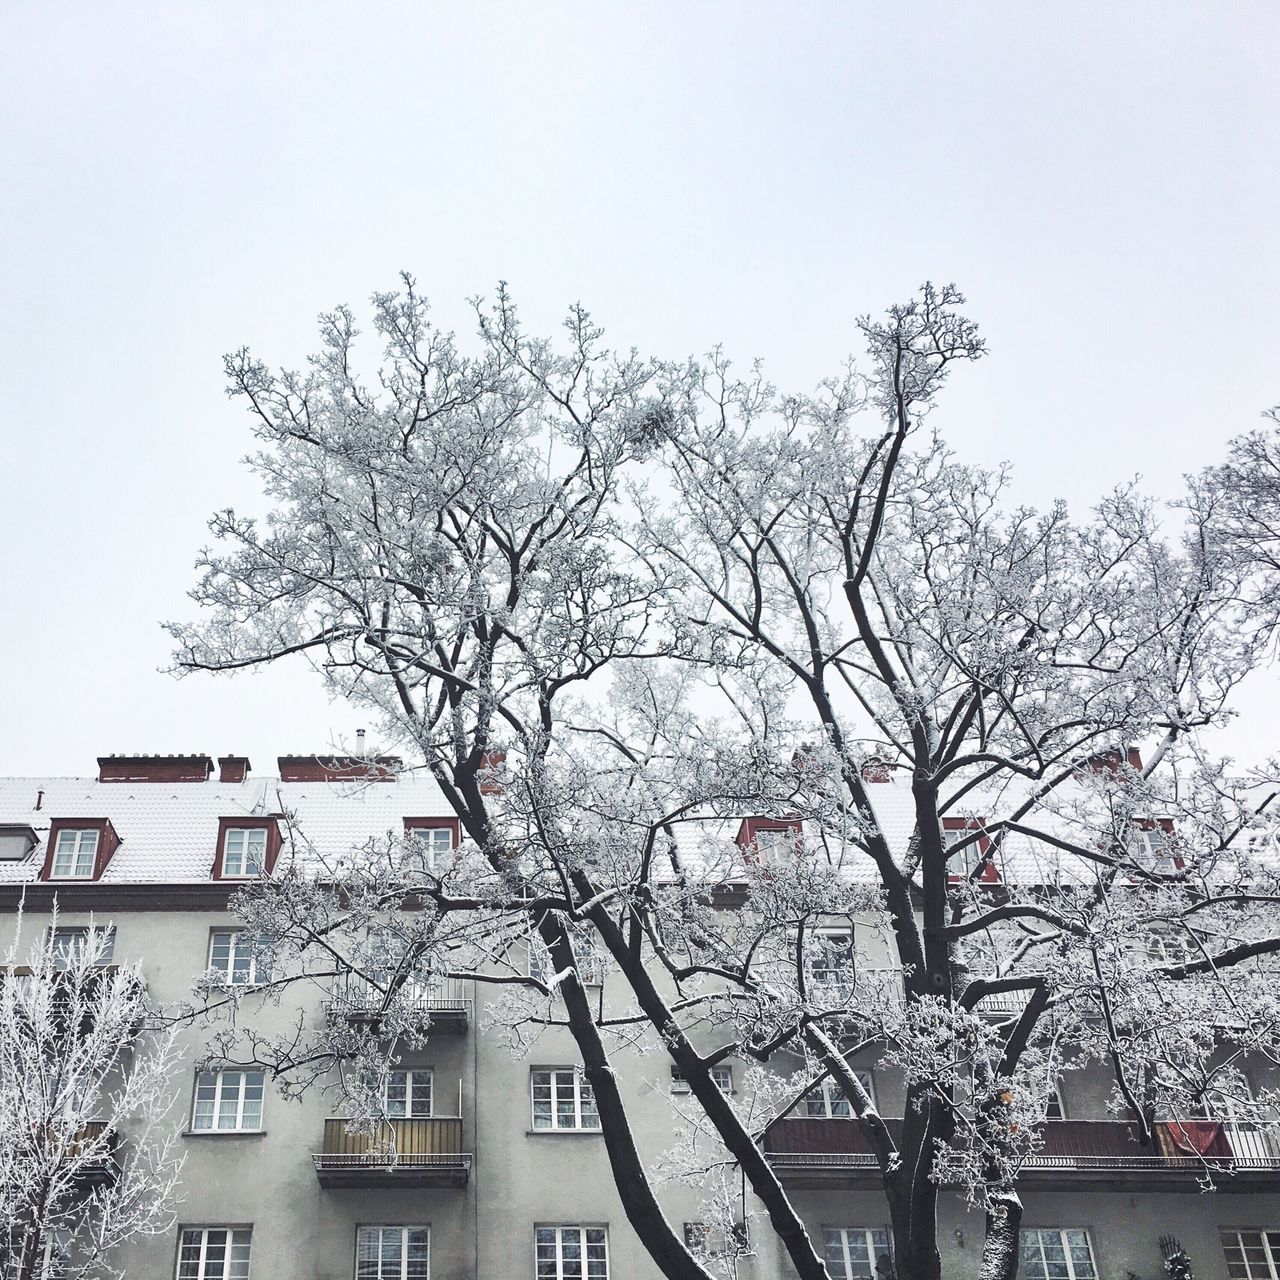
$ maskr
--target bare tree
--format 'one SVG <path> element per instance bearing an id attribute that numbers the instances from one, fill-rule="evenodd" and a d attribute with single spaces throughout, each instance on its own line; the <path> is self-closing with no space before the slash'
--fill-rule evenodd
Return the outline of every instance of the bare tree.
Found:
<path id="1" fill-rule="evenodd" d="M 1227 1030 L 1269 1053 L 1277 1019 L 1250 966 L 1280 947 L 1275 873 L 1240 844 L 1257 822 L 1240 791 L 1196 745 L 1259 654 L 1240 558 L 1225 554 L 1194 494 L 1181 542 L 1163 541 L 1151 506 L 1122 488 L 1082 522 L 1008 505 L 1008 476 L 963 465 L 922 424 L 951 368 L 984 353 L 956 291 L 926 286 L 913 302 L 858 323 L 871 358 L 806 396 L 781 396 L 756 368 L 738 380 L 721 354 L 679 365 L 610 354 L 585 312 L 571 312 L 565 353 L 523 334 L 506 293 L 478 312 L 479 355 L 462 357 L 407 281 L 403 293 L 374 296 L 375 323 L 387 346 L 376 392 L 357 375 L 353 317 L 343 309 L 323 319 L 325 347 L 306 374 L 273 375 L 242 351 L 227 360 L 232 392 L 249 400 L 265 447 L 253 462 L 278 506 L 265 529 L 225 511 L 212 524 L 227 552 L 203 556 L 202 623 L 173 627 L 181 670 L 231 670 L 307 653 L 335 692 L 379 713 L 384 734 L 429 768 L 458 817 L 467 845 L 443 866 L 396 842 L 318 866 L 295 832 L 296 863 L 242 902 L 282 981 L 358 977 L 381 995 L 381 1026 L 373 1032 L 247 1039 L 252 1059 L 307 1083 L 341 1060 L 361 1064 L 348 1078 L 376 1082 L 389 1042 L 423 1034 L 405 989 L 444 975 L 471 975 L 496 991 L 489 1015 L 520 1043 L 543 1025 L 567 1025 L 577 1042 L 627 1217 L 665 1276 L 702 1277 L 733 1262 L 685 1246 L 661 1213 L 657 1177 L 744 1177 L 800 1277 L 822 1280 L 826 1264 L 759 1142 L 767 1127 L 825 1078 L 843 1093 L 880 1165 L 902 1280 L 935 1280 L 939 1190 L 954 1185 L 987 1211 L 984 1278 L 1015 1276 L 1020 1212 L 1016 1173 L 1034 1148 L 1064 1044 L 1109 1070 L 1149 1139 L 1155 1116 L 1238 1086 L 1238 1063 L 1219 1051 Z M 713 1148 L 675 1149 L 664 1171 L 644 1166 L 611 1064 L 656 1042 L 664 1049 Z M 889 1124 L 849 1064 L 857 1048 L 876 1043 L 905 1074 L 908 1104 Z M 886 828 L 875 788 L 893 776 L 909 779 L 905 832 Z M 740 1098 L 721 1093 L 715 1070 L 732 1055 L 762 1064 Z M 1176 986 L 1185 1016 L 1151 1021 Z M 831 936 L 847 921 L 847 956 L 831 956 Z M 593 998 L 603 965 L 611 999 Z"/>
<path id="2" fill-rule="evenodd" d="M 173 1032 L 149 1030 L 146 992 L 137 967 L 112 964 L 113 932 L 109 927 L 59 929 L 56 918 L 21 965 L 15 942 L 0 967 L 0 1272 L 9 1280 L 38 1280 L 42 1277 L 124 1276 L 117 1252 L 132 1239 L 169 1230 L 173 1222 L 172 1205 L 182 1162 L 178 1153 L 172 1075 L 179 1063 Z"/>

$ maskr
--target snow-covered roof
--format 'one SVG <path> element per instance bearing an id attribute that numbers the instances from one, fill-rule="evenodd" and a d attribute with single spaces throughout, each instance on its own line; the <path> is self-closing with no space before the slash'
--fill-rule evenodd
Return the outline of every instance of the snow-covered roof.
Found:
<path id="1" fill-rule="evenodd" d="M 44 863 L 51 820 L 108 818 L 121 842 L 101 876 L 102 884 L 163 884 L 209 882 L 211 878 L 220 819 L 286 814 L 294 817 L 318 855 L 335 855 L 388 835 L 401 836 L 405 817 L 452 817 L 436 782 L 427 775 L 401 774 L 395 781 L 282 783 L 275 777 L 250 777 L 241 783 L 203 782 L 101 782 L 92 778 L 0 778 L 0 825 L 21 824 L 33 827 L 40 841 L 25 860 L 0 860 L 0 885 L 37 881 Z"/>

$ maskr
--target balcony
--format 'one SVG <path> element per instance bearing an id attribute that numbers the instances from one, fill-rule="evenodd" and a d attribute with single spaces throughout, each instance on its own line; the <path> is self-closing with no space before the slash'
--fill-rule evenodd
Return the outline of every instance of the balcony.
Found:
<path id="1" fill-rule="evenodd" d="M 444 1034 L 464 1034 L 471 1020 L 472 1002 L 467 997 L 462 979 L 444 979 L 427 983 L 407 981 L 389 998 L 385 986 L 351 973 L 339 982 L 326 1008 L 330 1017 L 375 1025 L 381 1021 L 388 1003 L 413 1018 L 416 1014 L 435 1031 Z"/>
<path id="2" fill-rule="evenodd" d="M 322 1150 L 312 1155 L 319 1181 L 325 1188 L 423 1187 L 460 1188 L 468 1185 L 472 1156 L 462 1151 L 462 1118 L 442 1117 L 384 1121 L 375 1138 L 368 1133 L 348 1131 L 346 1119 L 330 1118 L 325 1121 Z"/>
<path id="3" fill-rule="evenodd" d="M 1267 1126 L 1191 1122 L 1157 1125 L 1156 1144 L 1144 1147 L 1138 1141 L 1134 1124 L 1113 1120 L 1066 1120 L 1046 1122 L 1043 1147 L 1025 1162 L 1019 1180 L 1021 1185 L 1043 1189 L 1144 1189 L 1193 1190 L 1207 1173 L 1221 1192 L 1280 1188 L 1280 1132 Z M 790 1118 L 777 1121 L 766 1134 L 763 1148 L 783 1183 L 798 1189 L 866 1189 L 880 1186 L 880 1172 L 860 1124 L 851 1120 Z M 888 1127 L 896 1134 L 901 1121 L 889 1120 Z"/>

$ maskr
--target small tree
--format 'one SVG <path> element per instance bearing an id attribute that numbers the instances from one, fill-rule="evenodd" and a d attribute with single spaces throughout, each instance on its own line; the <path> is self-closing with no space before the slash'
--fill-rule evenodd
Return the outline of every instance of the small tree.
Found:
<path id="1" fill-rule="evenodd" d="M 22 965 L 12 945 L 0 970 L 0 1273 L 8 1280 L 38 1280 L 42 1277 L 124 1276 L 116 1254 L 131 1239 L 168 1230 L 173 1221 L 171 1205 L 182 1162 L 177 1152 L 177 1124 L 171 1120 L 173 1073 L 179 1062 L 173 1032 L 151 1030 L 144 986 L 137 967 L 111 965 L 112 930 L 93 926 L 84 932 L 48 930 Z"/>
<path id="2" fill-rule="evenodd" d="M 385 735 L 430 769 L 469 840 L 457 857 L 431 865 L 397 840 L 320 867 L 303 860 L 242 902 L 282 973 L 330 981 L 354 971 L 381 993 L 380 1030 L 248 1040 L 255 1060 L 311 1080 L 337 1061 L 361 1062 L 355 1080 L 375 1078 L 388 1037 L 421 1035 L 404 988 L 443 975 L 472 976 L 499 992 L 488 1010 L 521 1047 L 542 1025 L 566 1025 L 577 1042 L 625 1213 L 665 1276 L 700 1280 L 733 1258 L 687 1247 L 665 1219 L 612 1069 L 620 1056 L 659 1043 L 688 1089 L 689 1127 L 713 1141 L 674 1150 L 667 1173 L 697 1181 L 726 1215 L 728 1175 L 744 1177 L 799 1277 L 824 1280 L 825 1262 L 759 1142 L 769 1125 L 829 1077 L 862 1125 L 880 1166 L 901 1280 L 937 1280 L 937 1196 L 951 1184 L 987 1211 L 984 1278 L 1017 1274 L 1020 1164 L 1033 1152 L 1065 1043 L 1108 1067 L 1142 1131 L 1241 1082 L 1216 1049 L 1228 1033 L 1273 1052 L 1271 997 L 1247 967 L 1280 947 L 1276 875 L 1236 846 L 1252 818 L 1240 790 L 1195 745 L 1260 652 L 1242 557 L 1224 553 L 1211 504 L 1193 493 L 1182 542 L 1166 543 L 1150 505 L 1122 488 L 1084 522 L 1007 504 L 1008 475 L 964 466 L 922 425 L 951 369 L 984 353 L 954 289 L 932 289 L 860 328 L 871 358 L 806 396 L 781 396 L 756 370 L 739 380 L 721 355 L 679 365 L 610 354 L 584 311 L 570 313 L 566 351 L 523 334 L 506 292 L 478 315 L 480 354 L 464 358 L 409 283 L 373 301 L 387 356 L 374 392 L 358 374 L 353 316 L 343 309 L 323 319 L 325 347 L 306 374 L 273 375 L 242 351 L 227 360 L 232 392 L 250 401 L 265 449 L 254 461 L 277 505 L 266 528 L 225 511 L 212 524 L 229 551 L 203 557 L 202 625 L 174 627 L 181 670 L 227 670 L 309 654 L 335 692 L 379 713 Z M 879 1043 L 908 1081 L 901 1125 L 887 1125 L 849 1063 L 852 1053 Z M 871 979 L 842 980 L 824 931 L 855 921 L 850 973 L 860 972 L 867 936 L 886 938 L 896 967 Z M 907 830 L 891 832 L 876 807 L 875 777 L 909 778 Z M 734 1100 L 720 1093 L 714 1069 L 732 1056 L 767 1065 Z M 743 813 L 804 833 L 803 842 L 732 838 Z M 601 1003 L 590 978 L 605 964 L 617 998 Z M 1152 1018 L 1176 989 L 1181 1017 Z"/>

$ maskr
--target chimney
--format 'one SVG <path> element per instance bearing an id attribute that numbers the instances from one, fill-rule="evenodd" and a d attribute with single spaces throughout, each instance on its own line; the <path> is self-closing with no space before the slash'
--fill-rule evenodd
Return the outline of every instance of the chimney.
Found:
<path id="1" fill-rule="evenodd" d="M 343 781 L 394 782 L 402 763 L 401 758 L 392 756 L 357 757 L 351 756 L 290 755 L 278 757 L 280 782 L 326 782 Z"/>
<path id="2" fill-rule="evenodd" d="M 104 783 L 197 783 L 207 781 L 212 772 L 212 760 L 206 755 L 121 755 L 98 757 L 99 773 L 98 781 Z"/>
<path id="3" fill-rule="evenodd" d="M 502 792 L 502 784 L 499 774 L 506 762 L 507 754 L 505 750 L 490 750 L 482 755 L 478 772 L 480 793 L 488 795 L 496 795 Z"/>
<path id="4" fill-rule="evenodd" d="M 228 755 L 218 758 L 219 772 L 219 782 L 229 784 L 236 784 L 244 782 L 251 767 L 249 758 L 240 756 Z"/>
<path id="5" fill-rule="evenodd" d="M 891 768 L 889 762 L 877 757 L 869 757 L 861 764 L 861 774 L 864 781 L 868 783 L 889 783 L 891 779 Z"/>
<path id="6" fill-rule="evenodd" d="M 364 758 L 366 754 L 365 737 L 365 730 L 362 728 L 356 731 L 356 755 L 361 758 Z"/>

